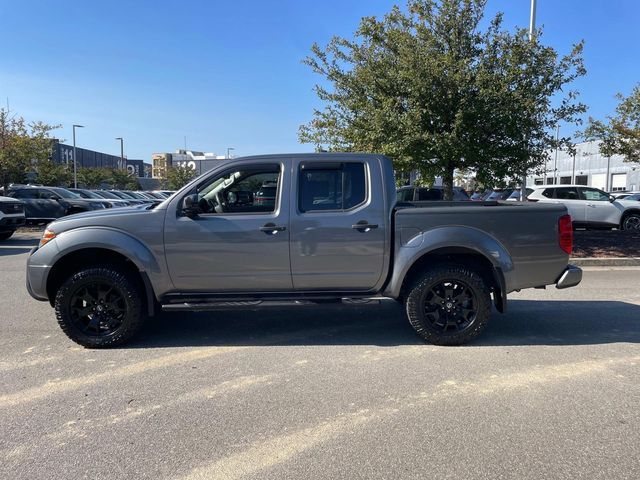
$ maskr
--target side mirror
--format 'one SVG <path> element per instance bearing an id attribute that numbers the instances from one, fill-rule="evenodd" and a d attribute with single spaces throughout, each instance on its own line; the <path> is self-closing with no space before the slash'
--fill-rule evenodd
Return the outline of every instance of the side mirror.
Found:
<path id="1" fill-rule="evenodd" d="M 609 197 L 609 202 L 613 203 L 614 202 L 616 201 L 616 197 L 615 197 L 611 195 Z"/>
<path id="2" fill-rule="evenodd" d="M 198 194 L 187 195 L 183 200 L 182 213 L 186 216 L 190 218 L 196 217 L 200 213 L 200 209 L 198 205 Z"/>

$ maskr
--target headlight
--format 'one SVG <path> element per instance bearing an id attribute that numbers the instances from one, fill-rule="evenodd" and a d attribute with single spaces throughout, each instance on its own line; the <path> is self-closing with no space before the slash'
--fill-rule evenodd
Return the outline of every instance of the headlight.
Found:
<path id="1" fill-rule="evenodd" d="M 51 229 L 50 231 L 48 228 L 44 230 L 43 234 L 39 243 L 39 248 L 43 247 L 43 246 L 56 237 L 56 235 Z"/>

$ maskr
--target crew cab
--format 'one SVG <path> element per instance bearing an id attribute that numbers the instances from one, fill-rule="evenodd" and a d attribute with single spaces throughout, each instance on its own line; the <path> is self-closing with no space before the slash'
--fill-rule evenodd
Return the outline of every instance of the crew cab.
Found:
<path id="1" fill-rule="evenodd" d="M 498 311 L 505 312 L 509 291 L 555 284 L 558 289 L 575 286 L 581 281 L 581 269 L 567 264 L 573 241 L 571 220 L 564 205 L 511 202 L 397 202 L 392 161 L 385 156 L 370 154 L 321 153 L 257 156 L 222 161 L 211 171 L 198 177 L 161 204 L 137 209 L 112 209 L 78 214 L 55 221 L 46 228 L 39 245 L 28 255 L 27 288 L 34 298 L 52 303 L 60 326 L 72 340 L 87 347 L 106 347 L 122 344 L 134 336 L 146 318 L 160 311 L 207 310 L 235 308 L 258 308 L 286 304 L 297 307 L 324 302 L 362 303 L 384 296 L 404 303 L 410 323 L 426 341 L 441 345 L 459 345 L 475 339 L 488 323 L 493 303 Z M 273 202 L 259 200 L 266 186 L 275 189 Z"/>

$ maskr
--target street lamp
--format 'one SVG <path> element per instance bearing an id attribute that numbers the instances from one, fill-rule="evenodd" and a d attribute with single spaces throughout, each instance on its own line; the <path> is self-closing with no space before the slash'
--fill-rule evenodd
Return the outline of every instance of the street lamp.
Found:
<path id="1" fill-rule="evenodd" d="M 227 149 L 227 153 L 226 158 L 229 159 L 230 159 L 230 151 L 234 150 L 236 149 L 232 147 L 228 147 Z"/>
<path id="2" fill-rule="evenodd" d="M 121 152 L 120 159 L 120 163 L 119 167 L 120 169 L 124 168 L 125 164 L 124 162 L 123 145 L 123 138 L 121 137 L 114 138 L 120 141 Z"/>
<path id="3" fill-rule="evenodd" d="M 529 41 L 533 43 L 535 35 L 536 11 L 536 0 L 531 0 L 530 18 L 529 31 Z M 524 169 L 520 192 L 520 201 L 526 201 L 526 178 L 527 174 L 526 169 Z M 546 179 L 546 172 L 545 177 Z"/>
<path id="4" fill-rule="evenodd" d="M 76 128 L 84 128 L 84 126 L 75 124 L 73 126 L 73 155 L 74 177 L 74 188 L 77 188 L 77 154 L 76 147 L 76 131 L 75 133 Z"/>

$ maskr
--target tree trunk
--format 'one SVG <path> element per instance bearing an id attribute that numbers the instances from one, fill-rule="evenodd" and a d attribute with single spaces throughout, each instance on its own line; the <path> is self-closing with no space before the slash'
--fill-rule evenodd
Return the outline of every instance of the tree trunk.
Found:
<path id="1" fill-rule="evenodd" d="M 442 178 L 443 184 L 443 200 L 449 201 L 453 200 L 453 185 L 454 169 L 453 165 L 449 162 L 447 162 L 444 169 Z"/>

